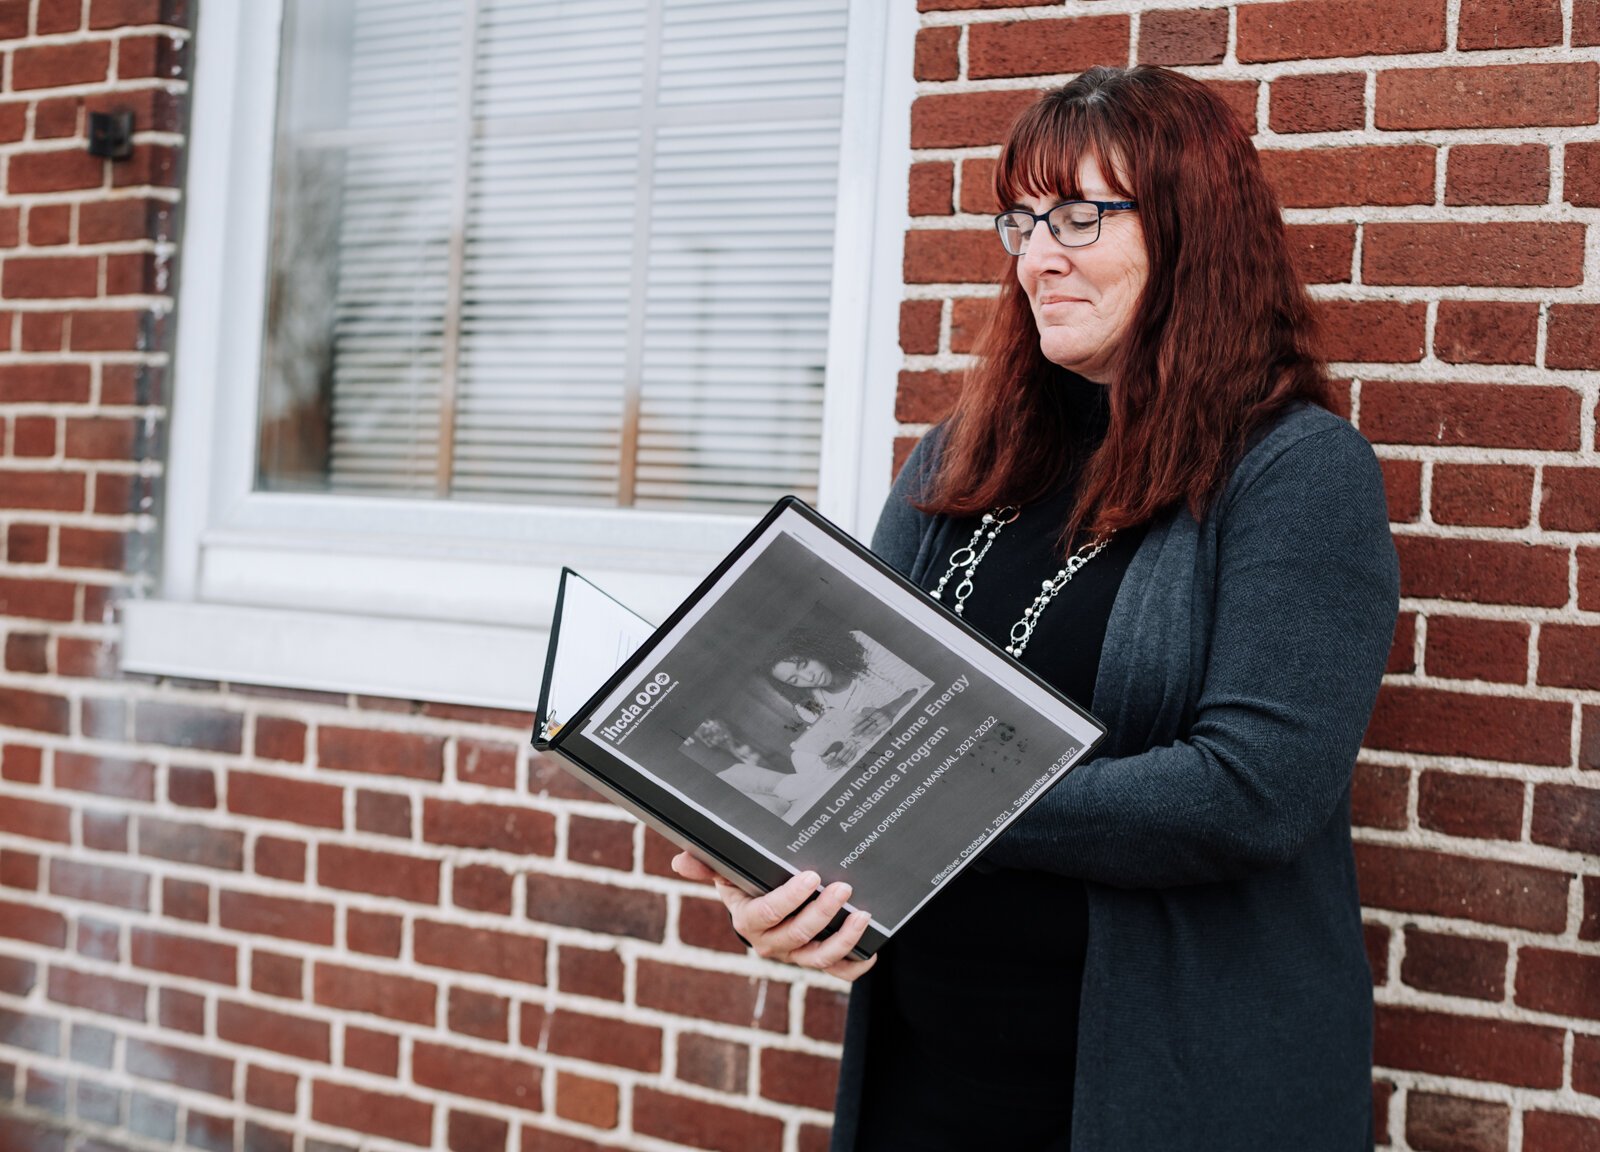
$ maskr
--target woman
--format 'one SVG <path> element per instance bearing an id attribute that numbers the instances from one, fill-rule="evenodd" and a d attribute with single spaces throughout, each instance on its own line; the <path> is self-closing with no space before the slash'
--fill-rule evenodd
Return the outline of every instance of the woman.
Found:
<path id="1" fill-rule="evenodd" d="M 1309 301 L 1291 266 L 1280 216 L 1248 136 L 1224 105 L 1198 82 L 1158 69 L 1095 69 L 1043 99 L 1019 118 L 997 164 L 998 230 L 1016 265 L 1002 283 L 987 341 L 951 418 L 921 443 L 897 481 L 873 542 L 879 553 L 1092 711 L 1110 728 L 1101 752 L 1054 787 L 868 964 L 848 960 L 864 914 L 827 939 L 815 935 L 849 896 L 838 884 L 802 908 L 818 881 L 809 873 L 756 900 L 720 886 L 736 927 L 761 954 L 854 979 L 834 1133 L 835 1149 L 1278 1149 L 1343 1152 L 1371 1146 L 1371 1002 L 1350 839 L 1349 780 L 1391 639 L 1399 585 L 1376 460 L 1359 434 L 1326 410 L 1330 390 L 1313 345 Z M 680 873 L 709 877 L 686 855 Z"/>
<path id="2" fill-rule="evenodd" d="M 793 743 L 792 756 L 797 772 L 831 771 L 849 766 L 913 700 L 929 688 L 933 683 L 858 629 L 844 634 L 801 626 L 789 633 L 775 650 L 770 675 L 778 682 L 805 692 L 800 705 L 810 722 L 807 730 Z"/>

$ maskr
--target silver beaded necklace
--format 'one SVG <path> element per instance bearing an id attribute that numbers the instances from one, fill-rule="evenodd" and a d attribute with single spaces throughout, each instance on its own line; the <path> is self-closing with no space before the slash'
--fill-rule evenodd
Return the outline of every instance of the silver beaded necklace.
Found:
<path id="1" fill-rule="evenodd" d="M 965 603 L 973 589 L 973 575 L 1004 527 L 1016 520 L 1021 511 L 1017 507 L 1006 506 L 984 514 L 970 541 L 951 555 L 948 568 L 930 595 L 939 602 L 948 583 L 959 569 L 963 575 L 955 590 L 952 609 L 956 615 L 963 616 Z M 1110 535 L 1091 540 L 1072 554 L 1054 576 L 1042 582 L 1041 590 L 1011 629 L 1005 651 L 1015 658 L 1020 658 L 1036 628 L 1043 611 L 1080 569 L 1103 550 L 1110 542 Z"/>

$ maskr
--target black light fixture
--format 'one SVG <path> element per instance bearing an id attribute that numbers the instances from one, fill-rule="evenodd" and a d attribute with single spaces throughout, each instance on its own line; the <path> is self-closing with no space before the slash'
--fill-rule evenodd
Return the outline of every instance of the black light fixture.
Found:
<path id="1" fill-rule="evenodd" d="M 113 160 L 124 160 L 130 157 L 133 151 L 134 114 L 131 110 L 123 109 L 107 112 L 90 112 L 88 118 L 88 152 L 93 155 Z"/>

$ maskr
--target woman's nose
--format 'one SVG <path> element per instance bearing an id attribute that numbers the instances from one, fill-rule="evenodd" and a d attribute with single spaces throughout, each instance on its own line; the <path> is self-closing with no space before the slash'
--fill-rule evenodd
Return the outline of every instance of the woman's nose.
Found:
<path id="1" fill-rule="evenodd" d="M 1019 260 L 1032 271 L 1056 271 L 1064 269 L 1067 259 L 1067 249 L 1059 243 L 1044 220 L 1037 220 L 1026 247 Z"/>

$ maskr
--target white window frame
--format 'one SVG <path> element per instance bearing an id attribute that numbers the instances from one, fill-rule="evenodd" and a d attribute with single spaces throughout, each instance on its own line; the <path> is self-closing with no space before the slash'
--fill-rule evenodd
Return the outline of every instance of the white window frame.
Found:
<path id="1" fill-rule="evenodd" d="M 535 700 L 559 569 L 574 566 L 649 617 L 664 617 L 754 522 L 743 516 L 257 492 L 252 489 L 261 370 L 283 0 L 217 0 L 206 5 L 198 23 L 182 245 L 159 591 L 125 605 L 122 665 L 129 671 L 525 709 Z M 851 0 L 844 88 L 837 223 L 825 377 L 820 509 L 857 536 L 870 532 L 889 485 L 908 174 L 914 6 L 909 0 Z"/>

